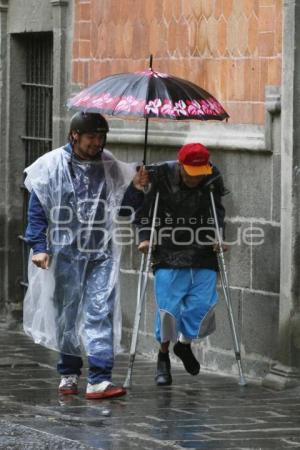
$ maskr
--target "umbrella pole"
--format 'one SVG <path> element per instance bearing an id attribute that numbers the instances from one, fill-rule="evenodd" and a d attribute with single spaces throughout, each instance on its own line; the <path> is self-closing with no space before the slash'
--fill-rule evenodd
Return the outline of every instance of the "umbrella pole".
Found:
<path id="1" fill-rule="evenodd" d="M 148 124 L 149 120 L 148 117 L 146 117 L 145 128 L 144 146 L 143 161 L 143 165 L 146 165 L 147 159 L 147 151 L 148 133 Z"/>
<path id="2" fill-rule="evenodd" d="M 143 163 L 145 166 L 147 162 L 147 151 L 148 133 L 148 125 L 149 121 L 148 117 L 146 117 L 145 128 L 144 146 Z M 152 70 L 153 55 L 151 54 L 150 53 L 149 64 L 149 69 Z"/>

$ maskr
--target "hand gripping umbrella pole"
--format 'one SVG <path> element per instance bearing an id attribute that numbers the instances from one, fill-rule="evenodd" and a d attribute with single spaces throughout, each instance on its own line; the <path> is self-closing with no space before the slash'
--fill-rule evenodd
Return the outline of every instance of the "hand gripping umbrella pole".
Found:
<path id="1" fill-rule="evenodd" d="M 246 381 L 243 372 L 241 361 L 241 353 L 240 346 L 233 315 L 232 304 L 227 273 L 226 269 L 225 262 L 224 254 L 222 246 L 222 239 L 219 226 L 216 210 L 213 192 L 214 188 L 213 184 L 210 185 L 210 197 L 213 215 L 216 229 L 218 245 L 217 257 L 222 287 L 227 308 L 228 315 L 233 341 L 235 356 L 238 368 L 239 374 L 239 386 L 246 386 Z"/>
<path id="2" fill-rule="evenodd" d="M 153 245 L 155 229 L 155 225 L 157 213 L 159 197 L 159 193 L 157 191 L 154 204 L 150 238 L 149 247 L 147 257 L 143 253 L 142 255 L 139 276 L 137 294 L 137 303 L 134 321 L 133 328 L 130 351 L 128 368 L 127 375 L 124 384 L 123 383 L 124 388 L 130 388 L 132 378 L 133 366 L 135 359 L 140 321 L 143 309 L 148 279 L 149 267 L 150 269 L 151 256 Z M 146 265 L 144 264 L 146 259 Z"/>

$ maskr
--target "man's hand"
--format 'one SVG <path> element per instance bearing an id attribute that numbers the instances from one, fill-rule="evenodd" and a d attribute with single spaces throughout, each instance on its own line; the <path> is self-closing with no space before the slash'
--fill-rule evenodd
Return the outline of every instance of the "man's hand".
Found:
<path id="1" fill-rule="evenodd" d="M 150 241 L 148 240 L 144 240 L 146 241 L 141 242 L 138 247 L 138 250 L 143 253 L 146 254 L 148 253 L 149 249 Z"/>
<path id="2" fill-rule="evenodd" d="M 37 253 L 32 256 L 32 262 L 38 267 L 44 269 L 48 269 L 49 265 L 49 257 L 48 253 Z"/>
<path id="3" fill-rule="evenodd" d="M 213 246 L 213 251 L 217 253 L 221 252 L 220 251 L 220 247 L 218 243 Z M 222 248 L 223 252 L 225 252 L 229 250 L 229 247 L 227 245 L 223 244 L 222 243 Z"/>
<path id="4" fill-rule="evenodd" d="M 135 188 L 142 191 L 144 187 L 148 185 L 149 183 L 149 174 L 147 170 L 146 170 L 144 166 L 141 166 L 139 170 L 136 174 L 133 179 L 133 184 Z"/>

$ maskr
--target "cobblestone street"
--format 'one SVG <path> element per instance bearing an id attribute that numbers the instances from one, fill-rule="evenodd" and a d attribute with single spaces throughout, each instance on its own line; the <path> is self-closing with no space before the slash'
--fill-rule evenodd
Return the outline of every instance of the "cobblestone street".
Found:
<path id="1" fill-rule="evenodd" d="M 87 449 L 92 448 L 109 450 L 154 449 L 200 449 L 204 450 L 231 449 L 279 449 L 300 448 L 300 388 L 276 393 L 251 383 L 245 388 L 238 387 L 237 380 L 205 373 L 193 378 L 185 373 L 180 365 L 173 367 L 174 384 L 170 387 L 159 388 L 155 386 L 153 378 L 155 363 L 139 356 L 135 365 L 134 386 L 125 397 L 113 400 L 89 401 L 84 399 L 85 381 L 82 376 L 79 395 L 61 398 L 57 393 L 58 378 L 55 368 L 56 354 L 33 344 L 21 334 L 1 328 L 1 352 L 0 369 L 1 375 L 0 450 L 73 449 Z M 114 379 L 115 383 L 122 383 L 126 373 L 127 355 L 121 355 L 117 360 Z"/>

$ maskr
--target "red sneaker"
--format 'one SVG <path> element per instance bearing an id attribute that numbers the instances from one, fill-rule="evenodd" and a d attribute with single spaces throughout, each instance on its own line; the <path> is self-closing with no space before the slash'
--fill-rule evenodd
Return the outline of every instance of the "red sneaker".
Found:
<path id="1" fill-rule="evenodd" d="M 63 375 L 65 376 L 61 376 L 61 379 L 60 384 L 58 389 L 59 393 L 63 394 L 64 395 L 74 395 L 78 394 L 78 379 L 79 379 L 78 375 Z"/>
<path id="2" fill-rule="evenodd" d="M 88 383 L 85 397 L 88 399 L 101 399 L 113 397 L 118 397 L 126 394 L 126 389 L 122 387 L 114 386 L 111 382 L 107 381 L 103 381 L 103 382 L 95 384 L 92 384 Z"/>

